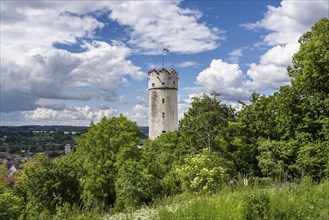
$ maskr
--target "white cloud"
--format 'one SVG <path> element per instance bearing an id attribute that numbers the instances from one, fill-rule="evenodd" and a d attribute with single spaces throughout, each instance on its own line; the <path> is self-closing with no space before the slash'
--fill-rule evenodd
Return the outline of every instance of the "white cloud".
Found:
<path id="1" fill-rule="evenodd" d="M 134 121 L 140 126 L 148 126 L 148 106 L 143 104 L 136 104 L 131 111 L 130 111 L 123 113 L 128 119 Z"/>
<path id="2" fill-rule="evenodd" d="M 255 23 L 244 24 L 244 26 L 250 29 L 257 29 L 261 28 L 269 30 L 269 33 L 264 36 L 262 44 L 273 46 L 266 53 L 261 56 L 258 64 L 254 63 L 251 64 L 247 74 L 251 80 L 244 82 L 246 89 L 259 92 L 263 92 L 277 90 L 282 86 L 290 83 L 290 79 L 287 74 L 287 67 L 292 64 L 292 57 L 299 49 L 298 40 L 301 35 L 310 30 L 311 26 L 322 17 L 328 17 L 329 5 L 329 1 L 293 1 L 283 0 L 279 7 L 268 6 L 268 10 L 263 19 Z"/>
<path id="3" fill-rule="evenodd" d="M 299 45 L 296 41 L 295 43 L 290 43 L 284 46 L 280 45 L 275 46 L 270 49 L 264 54 L 261 56 L 260 60 L 260 64 L 264 65 L 268 65 L 272 64 L 278 66 L 286 67 L 289 65 L 291 65 L 292 57 L 295 52 L 299 50 Z"/>
<path id="4" fill-rule="evenodd" d="M 8 112 L 20 110 L 32 110 L 38 107 L 51 107 L 45 103 L 41 103 L 40 99 L 83 100 L 98 99 L 111 100 L 116 99 L 117 88 L 122 85 L 129 86 L 128 76 L 134 80 L 142 80 L 145 76 L 139 67 L 135 66 L 128 58 L 131 54 L 131 49 L 119 42 L 108 43 L 92 40 L 97 29 L 105 28 L 105 24 L 96 19 L 96 14 L 109 12 L 109 2 L 81 2 L 77 4 L 73 2 L 39 1 L 21 2 L 1 1 L 1 112 Z M 82 46 L 86 52 L 78 53 L 72 53 L 65 50 L 54 49 L 53 44 L 57 42 L 68 44 L 76 44 L 78 38 L 87 38 L 91 43 L 83 42 Z M 56 110 L 58 106 L 53 106 Z"/>
<path id="5" fill-rule="evenodd" d="M 278 45 L 269 49 L 266 53 L 262 55 L 260 59 L 259 64 L 252 63 L 247 73 L 247 74 L 251 80 L 245 81 L 246 88 L 255 91 L 278 90 L 282 85 L 286 85 L 290 83 L 290 79 L 287 73 L 287 67 L 292 64 L 292 57 L 294 53 L 298 51 L 299 47 L 299 43 L 290 43 L 284 46 Z"/>
<path id="6" fill-rule="evenodd" d="M 32 111 L 24 111 L 23 114 L 27 120 L 31 120 L 36 121 L 36 122 L 45 120 L 62 122 L 63 121 L 68 120 L 72 120 L 86 122 L 88 123 L 84 125 L 88 125 L 91 121 L 100 121 L 103 117 L 107 117 L 108 118 L 113 116 L 116 112 L 116 109 L 94 110 L 89 106 L 84 106 L 86 107 L 74 107 L 68 108 L 61 110 L 57 110 L 45 108 L 38 108 Z"/>
<path id="7" fill-rule="evenodd" d="M 264 18 L 258 22 L 245 24 L 244 26 L 251 29 L 263 28 L 269 30 L 269 34 L 265 35 L 261 43 L 272 47 L 263 54 L 260 58 L 259 63 L 252 63 L 245 74 L 249 77 L 245 79 L 242 72 L 237 64 L 231 64 L 218 60 L 213 60 L 208 68 L 199 73 L 197 79 L 197 83 L 203 87 L 204 91 L 216 91 L 223 94 L 222 98 L 224 102 L 232 104 L 231 100 L 247 100 L 251 92 L 267 93 L 277 90 L 283 85 L 289 84 L 290 80 L 287 71 L 287 67 L 292 64 L 292 55 L 297 52 L 299 48 L 298 39 L 302 34 L 308 31 L 314 23 L 322 17 L 328 17 L 329 1 L 281 1 L 281 5 L 278 7 L 269 6 Z M 230 53 L 231 61 L 235 61 L 242 55 L 241 50 L 235 50 Z"/>
<path id="8" fill-rule="evenodd" d="M 176 65 L 182 68 L 190 67 L 193 66 L 194 66 L 198 63 L 191 61 L 185 61 Z"/>
<path id="9" fill-rule="evenodd" d="M 245 81 L 244 84 L 244 88 L 246 91 L 250 91 L 263 92 L 277 90 L 283 85 L 289 84 L 289 76 L 288 78 L 286 67 L 282 67 L 274 65 L 275 64 L 263 65 L 258 65 L 254 63 L 252 65 L 251 63 L 249 70 L 248 69 L 247 74 L 251 79 L 252 80 Z"/>
<path id="10" fill-rule="evenodd" d="M 124 95 L 121 95 L 119 98 L 120 103 L 122 104 L 126 104 L 127 102 L 127 101 Z"/>
<path id="11" fill-rule="evenodd" d="M 242 89 L 242 82 L 244 81 L 244 77 L 242 72 L 240 69 L 238 64 L 231 64 L 223 61 L 220 59 L 218 60 L 213 60 L 208 68 L 199 73 L 197 77 L 197 84 L 203 86 L 204 90 L 207 92 L 215 91 L 220 93 L 223 99 L 228 100 L 244 99 L 250 95 L 249 92 Z"/>
<path id="12" fill-rule="evenodd" d="M 34 48 L 51 48 L 53 43 L 58 42 L 72 44 L 76 43 L 76 38 L 84 37 L 86 36 L 93 37 L 94 31 L 99 28 L 103 28 L 104 24 L 98 21 L 90 15 L 86 15 L 87 12 L 91 12 L 97 8 L 103 8 L 104 3 L 100 2 L 82 2 L 78 4 L 71 2 L 66 2 L 46 1 L 25 2 L 5 1 L 1 1 L 1 53 L 8 59 L 12 59 L 19 63 L 23 57 L 21 55 Z"/>
<path id="13" fill-rule="evenodd" d="M 36 48 L 25 54 L 24 64 L 18 64 L 3 58 L 1 63 L 2 67 L 2 82 L 1 80 L 2 94 L 6 100 L 6 94 L 23 94 L 24 96 L 31 97 L 31 103 L 35 102 L 36 97 L 47 99 L 68 99 L 87 100 L 97 97 L 101 97 L 106 100 L 113 100 L 116 96 L 116 91 L 119 85 L 127 85 L 129 81 L 124 77 L 129 76 L 136 80 L 141 80 L 145 78 L 145 74 L 130 61 L 125 59 L 130 53 L 130 49 L 122 45 L 113 45 L 103 42 L 93 41 L 93 44 L 84 44 L 88 51 L 77 54 L 62 50 L 52 49 L 44 49 Z M 20 111 L 20 108 L 15 109 Z"/>
<path id="14" fill-rule="evenodd" d="M 229 60 L 233 63 L 238 63 L 238 62 L 240 58 L 241 57 L 243 56 L 242 51 L 242 49 L 236 49 L 232 51 L 228 54 L 230 56 Z"/>
<path id="15" fill-rule="evenodd" d="M 191 54 L 211 50 L 217 48 L 217 42 L 219 39 L 223 39 L 222 32 L 216 28 L 210 28 L 203 24 L 198 23 L 198 20 L 201 16 L 201 12 L 196 10 L 184 9 L 179 7 L 180 1 L 175 1 L 172 0 L 168 1 L 114 1 L 109 3 L 111 9 L 110 18 L 117 21 L 120 25 L 126 25 L 130 27 L 130 38 L 129 43 L 135 47 L 149 54 L 160 54 L 163 46 L 165 46 L 172 52 Z"/>
<path id="16" fill-rule="evenodd" d="M 274 45 L 281 44 L 296 43 L 299 37 L 306 31 L 318 20 L 323 17 L 328 17 L 329 2 L 325 0 L 309 1 L 301 1 L 303 0 L 295 1 L 285 0 L 281 2 L 279 7 L 268 6 L 268 10 L 263 19 L 255 23 L 250 23 L 243 25 L 250 29 L 265 28 L 271 32 L 265 36 L 264 41 L 269 45 L 276 46 Z"/>
<path id="17" fill-rule="evenodd" d="M 186 98 L 178 97 L 179 101 L 178 102 L 178 120 L 180 120 L 184 118 L 184 113 L 191 107 L 192 99 L 193 97 L 197 97 L 202 95 L 201 91 L 200 93 L 190 93 Z"/>

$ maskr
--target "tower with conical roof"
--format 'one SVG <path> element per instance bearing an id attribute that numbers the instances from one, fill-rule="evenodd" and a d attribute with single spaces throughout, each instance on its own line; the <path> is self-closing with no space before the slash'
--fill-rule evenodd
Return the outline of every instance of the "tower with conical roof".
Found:
<path id="1" fill-rule="evenodd" d="M 148 72 L 148 79 L 149 101 L 149 138 L 154 139 L 163 133 L 176 130 L 178 129 L 178 105 L 177 100 L 178 82 L 178 72 L 172 68 L 169 70 L 163 68 L 159 70 L 154 69 Z"/>

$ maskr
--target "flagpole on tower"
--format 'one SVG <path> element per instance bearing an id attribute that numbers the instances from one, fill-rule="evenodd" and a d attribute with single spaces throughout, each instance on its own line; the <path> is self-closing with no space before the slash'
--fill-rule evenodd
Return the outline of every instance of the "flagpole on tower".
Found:
<path id="1" fill-rule="evenodd" d="M 164 67 L 164 58 L 165 52 L 165 48 L 163 46 L 163 50 L 162 53 L 163 51 L 162 62 L 162 70 Z"/>
<path id="2" fill-rule="evenodd" d="M 167 48 L 163 47 L 163 52 L 162 56 L 163 54 L 162 59 L 162 68 L 164 68 L 164 61 L 165 53 L 168 53 L 169 51 Z"/>

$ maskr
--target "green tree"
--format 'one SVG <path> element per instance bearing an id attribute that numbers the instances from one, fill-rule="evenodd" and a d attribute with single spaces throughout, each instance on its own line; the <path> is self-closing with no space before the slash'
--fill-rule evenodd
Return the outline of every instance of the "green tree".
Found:
<path id="1" fill-rule="evenodd" d="M 20 197 L 24 199 L 26 214 L 37 214 L 46 210 L 51 213 L 55 213 L 57 207 L 64 205 L 68 205 L 79 204 L 80 197 L 79 182 L 77 175 L 76 169 L 69 163 L 65 159 L 51 160 L 43 156 L 39 156 L 24 164 L 23 169 L 17 179 L 15 186 L 15 190 Z"/>
<path id="2" fill-rule="evenodd" d="M 159 186 L 157 194 L 160 196 L 173 194 L 179 192 L 179 186 L 172 171 L 175 165 L 179 165 L 183 163 L 183 157 L 191 152 L 191 148 L 187 147 L 184 143 L 183 137 L 181 131 L 175 131 L 171 132 L 165 133 L 154 140 L 147 141 L 142 149 L 142 160 L 144 165 L 145 163 L 147 171 L 155 177 L 155 181 L 157 182 Z"/>
<path id="3" fill-rule="evenodd" d="M 131 159 L 126 161 L 123 165 L 119 167 L 118 175 L 115 181 L 116 198 L 115 207 L 119 210 L 126 208 L 134 208 L 139 206 L 143 204 L 147 204 L 153 200 L 156 196 L 158 192 L 159 187 L 155 177 L 151 174 L 148 171 L 145 167 L 145 165 L 137 161 Z"/>
<path id="4" fill-rule="evenodd" d="M 324 141 L 326 142 L 313 143 L 309 143 L 305 144 L 299 149 L 298 153 L 298 157 L 296 162 L 299 169 L 300 172 L 301 170 L 302 175 L 309 176 L 314 180 L 318 182 L 322 179 L 327 177 L 328 179 L 329 175 L 329 141 Z"/>
<path id="5" fill-rule="evenodd" d="M 4 192 L 6 189 L 6 184 L 4 180 L 4 179 L 7 175 L 8 170 L 5 164 L 0 164 L 0 193 Z"/>
<path id="6" fill-rule="evenodd" d="M 17 219 L 19 216 L 22 209 L 22 203 L 21 199 L 14 194 L 8 187 L 5 182 L 4 179 L 7 175 L 8 168 L 3 164 L 0 164 L 0 219 Z"/>
<path id="7" fill-rule="evenodd" d="M 259 140 L 259 146 L 258 148 L 259 152 L 259 156 L 257 156 L 258 162 L 259 162 L 259 166 L 264 176 L 275 178 L 281 177 L 282 178 L 287 178 L 288 176 L 293 174 L 294 166 L 296 158 L 296 154 L 299 147 L 298 142 L 293 140 L 289 141 L 274 141 L 262 139 L 263 140 Z"/>
<path id="8" fill-rule="evenodd" d="M 136 123 L 128 120 L 124 116 L 120 115 L 119 117 L 115 117 L 108 119 L 104 117 L 98 124 L 91 124 L 91 128 L 84 134 L 82 136 L 78 143 L 78 149 L 71 155 L 73 163 L 80 169 L 79 177 L 82 189 L 82 197 L 84 204 L 89 206 L 102 204 L 109 205 L 114 204 L 116 196 L 115 185 L 115 179 L 117 178 L 119 169 L 128 159 L 132 158 L 139 159 L 139 151 L 137 147 L 139 140 L 139 129 Z"/>
<path id="9" fill-rule="evenodd" d="M 0 219 L 7 219 L 9 220 L 13 219 L 18 219 L 18 218 L 20 215 L 22 208 L 22 202 L 20 198 L 14 195 L 12 191 L 7 190 L 0 193 Z"/>
<path id="10" fill-rule="evenodd" d="M 293 66 L 288 68 L 288 73 L 292 80 L 292 86 L 294 90 L 298 95 L 300 101 L 295 103 L 295 107 L 301 112 L 302 120 L 297 126 L 300 138 L 306 138 L 311 141 L 319 139 L 322 140 L 328 140 L 329 126 L 329 43 L 329 22 L 328 18 L 323 18 L 314 24 L 310 31 L 306 33 L 299 39 L 300 47 L 299 51 L 293 56 Z"/>
<path id="11" fill-rule="evenodd" d="M 218 98 L 219 94 L 213 93 L 212 92 L 211 97 L 205 94 L 200 97 L 193 97 L 191 107 L 188 111 L 184 113 L 184 118 L 180 122 L 180 128 L 184 135 L 184 139 L 189 147 L 196 149 L 197 151 L 202 149 L 206 147 L 207 148 L 212 151 L 218 151 L 224 154 L 225 150 L 222 145 L 215 140 L 218 135 L 222 132 L 223 128 L 227 127 L 228 121 L 235 120 L 235 116 L 233 108 L 229 106 L 221 104 Z"/>

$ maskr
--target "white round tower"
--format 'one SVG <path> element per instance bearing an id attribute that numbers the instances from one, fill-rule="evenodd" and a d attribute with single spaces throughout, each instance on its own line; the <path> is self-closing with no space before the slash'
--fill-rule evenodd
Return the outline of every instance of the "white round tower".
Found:
<path id="1" fill-rule="evenodd" d="M 163 67 L 162 69 L 158 71 L 154 69 L 148 72 L 148 79 L 149 101 L 149 138 L 154 139 L 163 133 L 170 131 L 178 130 L 178 105 L 177 101 L 178 79 L 178 72 L 171 68 L 169 71 Z"/>

